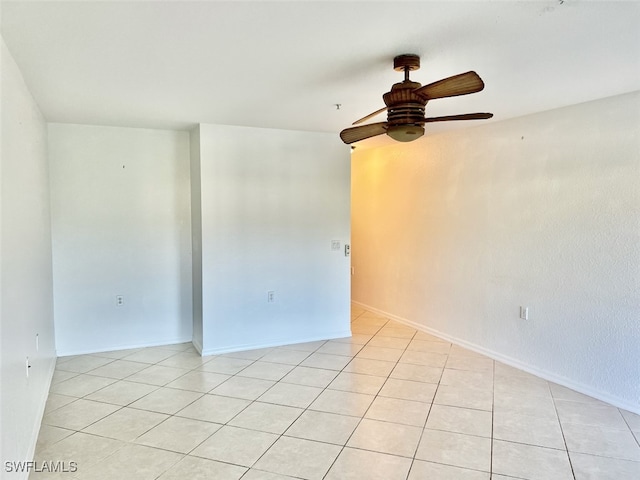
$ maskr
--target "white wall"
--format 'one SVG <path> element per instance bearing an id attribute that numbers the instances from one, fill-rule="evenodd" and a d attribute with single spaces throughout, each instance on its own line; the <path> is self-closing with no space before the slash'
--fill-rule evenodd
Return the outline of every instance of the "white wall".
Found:
<path id="1" fill-rule="evenodd" d="M 93 126 L 49 124 L 49 147 L 51 180 L 56 343 L 59 356 L 113 349 L 191 341 L 192 333 L 191 247 L 189 157 L 189 133 L 185 132 Z M 124 305 L 116 306 L 116 295 L 123 295 Z"/>
<path id="2" fill-rule="evenodd" d="M 18 68 L 2 40 L 1 45 L 1 215 L 1 256 L 0 385 L 0 447 L 1 475 L 5 474 L 5 462 L 30 460 L 33 454 L 55 361 L 52 282 L 49 176 L 46 151 L 46 124 L 20 73 Z M 29 355 L 31 366 L 28 379 L 26 373 L 26 359 Z M 36 335 L 39 335 L 39 347 L 36 351 Z M 19 474 L 11 474 L 10 478 L 20 478 Z"/>
<path id="3" fill-rule="evenodd" d="M 640 410 L 640 95 L 638 92 L 520 118 L 424 138 L 416 142 L 355 153 L 353 165 L 353 300 L 429 330 L 631 410 Z M 520 305 L 530 307 L 530 321 L 519 320 Z"/>
<path id="4" fill-rule="evenodd" d="M 341 246 L 350 241 L 350 165 L 349 150 L 335 135 L 253 128 L 201 125 L 199 130 L 200 140 L 201 218 L 203 325 L 203 352 L 212 353 L 350 335 L 350 260 L 342 251 L 331 251 L 331 240 L 340 240 Z M 275 291 L 275 302 L 267 303 L 267 291 Z"/>

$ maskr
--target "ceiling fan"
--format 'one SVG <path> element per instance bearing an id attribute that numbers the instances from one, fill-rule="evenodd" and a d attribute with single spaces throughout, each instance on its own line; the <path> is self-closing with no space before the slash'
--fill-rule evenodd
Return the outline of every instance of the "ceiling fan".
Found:
<path id="1" fill-rule="evenodd" d="M 390 91 L 383 95 L 383 99 L 386 106 L 356 121 L 352 125 L 357 125 L 366 121 L 387 110 L 387 121 L 347 128 L 340 132 L 340 136 L 344 143 L 349 144 L 385 133 L 396 141 L 407 142 L 417 139 L 424 134 L 424 127 L 426 123 L 446 121 L 488 119 L 492 117 L 493 113 L 475 113 L 425 118 L 425 107 L 429 100 L 464 95 L 478 92 L 484 89 L 484 83 L 477 73 L 472 71 L 449 77 L 424 86 L 409 79 L 409 72 L 420 68 L 420 56 L 413 54 L 405 54 L 394 57 L 394 71 L 404 71 L 404 81 L 393 85 Z"/>

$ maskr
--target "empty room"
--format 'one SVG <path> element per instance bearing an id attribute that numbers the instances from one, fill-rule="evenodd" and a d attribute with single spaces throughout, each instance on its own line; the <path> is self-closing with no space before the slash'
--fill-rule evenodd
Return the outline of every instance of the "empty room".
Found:
<path id="1" fill-rule="evenodd" d="M 1 120 L 0 475 L 1 479 L 440 480 L 637 480 L 640 476 L 640 2 L 557 0 L 531 1 L 1 1 Z"/>

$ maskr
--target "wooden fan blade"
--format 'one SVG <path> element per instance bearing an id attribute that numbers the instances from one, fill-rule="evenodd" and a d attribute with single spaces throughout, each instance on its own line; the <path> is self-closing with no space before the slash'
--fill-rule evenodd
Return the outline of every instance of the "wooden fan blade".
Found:
<path id="1" fill-rule="evenodd" d="M 372 137 L 385 133 L 387 128 L 387 122 L 380 122 L 372 124 L 355 127 L 347 128 L 340 133 L 340 136 L 344 143 L 349 144 Z"/>
<path id="2" fill-rule="evenodd" d="M 472 113 L 470 114 L 464 114 L 447 116 L 424 118 L 425 123 L 445 121 L 464 120 L 469 120 L 488 119 L 493 117 L 493 113 Z"/>
<path id="3" fill-rule="evenodd" d="M 428 100 L 469 94 L 481 91 L 484 87 L 484 83 L 475 71 L 470 71 L 461 74 L 446 78 L 436 82 L 417 88 L 412 92 Z"/>
<path id="4" fill-rule="evenodd" d="M 387 110 L 386 106 L 382 108 L 360 119 L 353 122 L 353 125 L 357 125 L 366 121 L 370 119 Z"/>

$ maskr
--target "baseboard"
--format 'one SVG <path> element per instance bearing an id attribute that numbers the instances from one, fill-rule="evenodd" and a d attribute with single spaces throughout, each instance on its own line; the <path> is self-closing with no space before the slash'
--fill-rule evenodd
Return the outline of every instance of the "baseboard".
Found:
<path id="1" fill-rule="evenodd" d="M 35 417 L 33 426 L 26 458 L 33 460 L 35 456 L 38 438 L 43 419 L 50 388 L 55 370 L 56 358 L 52 357 L 49 361 L 49 365 L 46 377 L 46 385 L 42 392 L 42 397 L 39 402 L 38 411 Z M 20 477 L 23 480 L 27 480 L 29 476 L 29 471 L 21 472 Z"/>
<path id="2" fill-rule="evenodd" d="M 160 346 L 173 345 L 183 343 L 192 343 L 192 338 L 184 338 L 179 338 L 165 341 L 147 342 L 141 343 L 112 346 L 102 348 L 84 349 L 58 352 L 58 357 L 90 354 L 99 353 L 110 351 L 115 351 L 139 348 L 156 347 Z"/>
<path id="3" fill-rule="evenodd" d="M 245 344 L 226 346 L 203 350 L 204 349 L 199 350 L 202 356 L 216 355 L 241 351 L 275 347 L 287 345 L 317 341 L 329 340 L 337 338 L 351 337 L 351 330 L 346 331 L 341 331 L 323 335 L 317 336 L 292 339 L 291 338 L 272 341 L 273 342 L 254 344 Z M 199 349 L 197 345 L 195 349 Z"/>
<path id="4" fill-rule="evenodd" d="M 518 369 L 555 383 L 636 414 L 640 414 L 640 406 L 621 398 L 596 389 L 591 386 L 576 382 L 571 379 L 537 367 L 470 342 L 458 338 L 432 328 L 424 326 L 412 321 L 353 300 L 352 303 L 369 311 L 412 327 L 416 329 L 486 356 Z"/>

